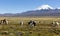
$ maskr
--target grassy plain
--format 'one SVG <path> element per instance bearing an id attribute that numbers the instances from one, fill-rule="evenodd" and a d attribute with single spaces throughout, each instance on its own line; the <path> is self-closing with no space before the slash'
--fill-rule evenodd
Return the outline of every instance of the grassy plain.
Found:
<path id="1" fill-rule="evenodd" d="M 51 25 L 52 22 L 54 21 L 58 21 L 60 24 L 60 18 L 55 17 L 57 18 L 49 17 L 0 17 L 0 20 L 5 19 L 6 19 L 10 22 L 9 23 L 8 25 L 2 24 L 0 24 L 0 36 L 20 36 L 20 32 L 19 34 L 20 31 L 23 35 L 21 36 L 60 36 L 60 27 L 56 28 L 55 26 L 54 29 Z M 31 28 L 29 27 L 27 22 L 30 20 L 32 20 L 36 21 L 36 26 Z M 22 26 L 20 26 L 19 22 L 22 21 L 24 22 L 24 25 Z M 8 31 L 8 33 L 6 34 L 4 34 L 4 31 Z"/>

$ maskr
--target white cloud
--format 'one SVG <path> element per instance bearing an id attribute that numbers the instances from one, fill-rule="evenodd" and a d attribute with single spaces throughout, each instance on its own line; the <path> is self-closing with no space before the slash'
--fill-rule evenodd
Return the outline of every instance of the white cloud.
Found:
<path id="1" fill-rule="evenodd" d="M 54 9 L 54 8 L 48 5 L 44 5 L 40 6 L 36 8 L 37 10 L 46 9 Z"/>

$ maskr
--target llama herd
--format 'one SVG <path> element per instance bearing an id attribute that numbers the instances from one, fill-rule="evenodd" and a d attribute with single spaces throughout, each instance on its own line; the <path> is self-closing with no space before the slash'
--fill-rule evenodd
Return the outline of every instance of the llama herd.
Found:
<path id="1" fill-rule="evenodd" d="M 28 20 L 28 25 L 31 26 L 36 26 L 37 23 L 35 21 L 31 20 L 29 22 Z M 60 25 L 59 22 L 55 21 L 54 21 L 50 24 L 54 27 L 59 26 Z M 9 21 L 6 19 L 2 19 L 4 20 L 0 20 L 0 24 L 9 24 Z M 19 23 L 21 26 L 25 24 L 24 23 L 23 21 L 19 21 L 21 22 Z"/>

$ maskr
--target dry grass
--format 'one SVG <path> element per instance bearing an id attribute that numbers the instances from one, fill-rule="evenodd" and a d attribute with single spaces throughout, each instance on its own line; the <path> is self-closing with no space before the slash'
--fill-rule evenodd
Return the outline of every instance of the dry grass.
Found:
<path id="1" fill-rule="evenodd" d="M 28 17 L 0 17 L 0 20 L 6 18 L 9 22 L 9 24 L 7 25 L 0 24 L 0 36 L 20 36 L 20 33 L 18 32 L 22 32 L 23 34 L 23 36 L 40 36 L 38 35 L 43 36 L 55 36 L 60 35 L 60 27 L 58 28 L 54 28 L 50 25 L 52 21 L 58 21 L 60 24 L 60 18 L 50 18 L 46 17 L 44 18 L 40 18 L 36 17 L 34 18 L 30 17 L 32 18 Z M 31 27 L 27 26 L 27 22 L 30 20 L 35 20 L 37 24 L 36 27 L 35 27 L 29 28 Z M 24 21 L 24 25 L 22 26 L 19 25 L 19 23 L 20 21 Z M 8 31 L 8 33 L 4 34 L 3 35 L 4 31 Z M 58 33 L 56 33 L 57 31 Z M 40 23 L 39 24 L 39 22 L 40 22 Z M 58 31 L 59 29 L 59 32 Z"/>

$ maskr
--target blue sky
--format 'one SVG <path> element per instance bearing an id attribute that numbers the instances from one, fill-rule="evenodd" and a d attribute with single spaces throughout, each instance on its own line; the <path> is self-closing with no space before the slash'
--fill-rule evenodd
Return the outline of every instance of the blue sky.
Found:
<path id="1" fill-rule="evenodd" d="M 60 7 L 60 0 L 0 0 L 0 13 L 19 13 L 31 10 L 35 9 L 40 6 L 43 5 L 45 5 L 46 4 L 51 6 L 55 8 Z"/>

